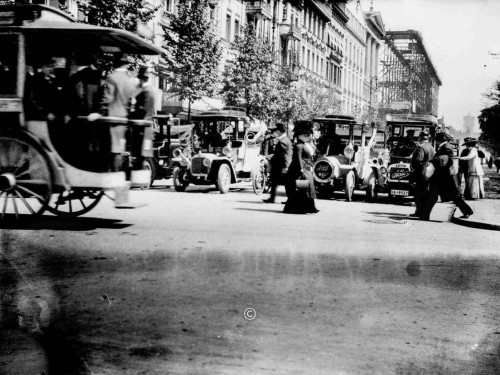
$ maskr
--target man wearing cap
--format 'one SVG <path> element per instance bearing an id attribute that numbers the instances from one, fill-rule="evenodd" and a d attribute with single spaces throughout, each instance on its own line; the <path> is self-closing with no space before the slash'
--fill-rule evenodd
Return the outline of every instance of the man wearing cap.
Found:
<path id="1" fill-rule="evenodd" d="M 129 114 L 129 104 L 137 90 L 137 88 L 128 73 L 129 60 L 125 55 L 118 55 L 115 60 L 115 69 L 107 78 L 104 88 L 103 97 L 101 103 L 101 114 L 113 117 L 120 117 L 126 119 Z M 111 152 L 109 169 L 112 171 L 120 171 L 122 162 L 122 154 L 125 150 L 125 125 L 119 125 L 110 127 L 111 141 Z"/>
<path id="2" fill-rule="evenodd" d="M 271 179 L 271 185 L 270 198 L 263 201 L 267 203 L 274 203 L 275 199 L 277 186 L 283 184 L 286 176 L 287 171 L 292 159 L 293 146 L 291 140 L 286 136 L 284 124 L 280 123 L 277 123 L 274 132 L 277 138 L 277 143 L 275 147 L 274 153 L 270 161 L 271 169 L 270 175 Z M 287 191 L 287 196 L 289 195 Z"/>
<path id="3" fill-rule="evenodd" d="M 411 165 L 413 170 L 412 175 L 412 179 L 415 184 L 415 205 L 416 209 L 414 213 L 409 216 L 420 217 L 427 195 L 429 187 L 429 183 L 423 177 L 423 171 L 425 166 L 434 158 L 435 152 L 434 148 L 429 142 L 429 134 L 426 130 L 419 133 L 419 143 L 412 156 Z"/>
<path id="4" fill-rule="evenodd" d="M 429 191 L 420 215 L 420 220 L 429 220 L 432 209 L 440 196 L 442 202 L 453 201 L 463 214 L 462 218 L 467 218 L 474 213 L 471 208 L 463 199 L 460 193 L 455 179 L 450 167 L 453 167 L 453 149 L 449 143 L 452 138 L 449 134 L 443 132 L 436 134 L 436 141 L 438 144 L 437 150 L 432 162 L 435 168 L 435 172 L 429 181 Z"/>

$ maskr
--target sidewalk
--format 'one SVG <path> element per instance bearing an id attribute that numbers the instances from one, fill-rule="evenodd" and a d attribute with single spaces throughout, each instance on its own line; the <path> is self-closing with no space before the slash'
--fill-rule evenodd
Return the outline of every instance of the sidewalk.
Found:
<path id="1" fill-rule="evenodd" d="M 500 231 L 500 199 L 482 199 L 480 200 L 469 200 L 465 202 L 472 208 L 474 214 L 467 219 L 461 219 L 462 213 L 458 208 L 451 219 L 451 221 L 457 224 L 475 228 Z"/>

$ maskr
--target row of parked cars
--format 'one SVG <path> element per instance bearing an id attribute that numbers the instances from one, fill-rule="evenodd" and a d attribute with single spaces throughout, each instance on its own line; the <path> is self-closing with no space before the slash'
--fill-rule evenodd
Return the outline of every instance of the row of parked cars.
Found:
<path id="1" fill-rule="evenodd" d="M 192 117 L 193 124 L 181 124 L 179 120 L 160 115 L 155 118 L 154 157 L 146 161 L 146 167 L 151 169 L 151 184 L 155 179 L 172 178 L 175 190 L 183 191 L 190 185 L 215 185 L 221 193 L 228 193 L 231 184 L 245 180 L 253 181 L 254 191 L 258 194 L 265 191 L 269 176 L 265 169 L 266 158 L 260 154 L 260 146 L 267 130 L 266 124 L 247 116 L 244 110 L 237 108 L 226 108 L 221 110 L 208 111 Z M 431 121 L 419 119 L 409 119 L 390 121 L 382 128 L 375 125 L 358 123 L 352 116 L 328 115 L 313 119 L 317 150 L 313 169 L 317 192 L 320 197 L 329 198 L 337 191 L 343 192 L 347 201 L 351 201 L 355 190 L 364 190 L 368 199 L 375 200 L 379 192 L 387 193 L 391 197 L 405 197 L 413 195 L 410 179 L 411 169 L 410 165 L 411 155 L 401 155 L 397 144 L 410 129 L 415 131 L 415 142 L 420 131 L 427 130 L 434 139 L 436 124 Z"/>

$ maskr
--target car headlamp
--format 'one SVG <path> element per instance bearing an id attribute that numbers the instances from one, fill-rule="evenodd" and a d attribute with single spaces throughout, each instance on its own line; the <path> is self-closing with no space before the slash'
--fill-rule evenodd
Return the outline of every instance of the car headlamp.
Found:
<path id="1" fill-rule="evenodd" d="M 202 163 L 204 163 L 202 164 L 206 167 L 209 167 L 211 164 L 211 160 L 207 158 L 205 158 Z"/>
<path id="2" fill-rule="evenodd" d="M 230 157 L 231 155 L 231 148 L 229 146 L 225 146 L 222 150 L 222 152 L 225 156 Z"/>
<path id="3" fill-rule="evenodd" d="M 354 149 L 352 145 L 350 144 L 344 148 L 344 154 L 348 159 L 352 159 L 354 155 Z"/>
<path id="4" fill-rule="evenodd" d="M 181 158 L 180 163 L 181 166 L 186 167 L 188 164 L 188 160 L 184 158 Z"/>
<path id="5" fill-rule="evenodd" d="M 185 157 L 190 157 L 191 155 L 191 151 L 190 147 L 185 147 L 187 148 L 184 148 L 182 152 Z"/>
<path id="6" fill-rule="evenodd" d="M 175 159 L 176 158 L 180 157 L 182 154 L 182 150 L 178 148 L 177 148 L 172 151 L 172 154 Z"/>
<path id="7" fill-rule="evenodd" d="M 380 168 L 380 173 L 382 174 L 386 174 L 387 172 L 387 168 L 383 167 Z"/>

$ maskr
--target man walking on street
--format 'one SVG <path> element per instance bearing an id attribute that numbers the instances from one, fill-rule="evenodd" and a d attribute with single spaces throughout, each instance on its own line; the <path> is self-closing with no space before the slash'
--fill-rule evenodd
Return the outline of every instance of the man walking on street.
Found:
<path id="1" fill-rule="evenodd" d="M 270 161 L 271 169 L 270 175 L 271 179 L 271 185 L 270 198 L 263 201 L 267 203 L 274 203 L 275 199 L 277 186 L 284 184 L 287 171 L 292 159 L 293 147 L 291 140 L 287 136 L 285 132 L 285 128 L 283 124 L 277 123 L 274 132 L 277 137 L 277 143 L 275 147 L 274 153 Z M 288 190 L 287 195 L 288 197 Z"/>
<path id="2" fill-rule="evenodd" d="M 411 164 L 413 169 L 412 176 L 413 181 L 415 184 L 415 206 L 416 208 L 415 213 L 411 214 L 412 217 L 420 217 L 425 200 L 427 197 L 429 186 L 429 182 L 423 178 L 423 170 L 434 157 L 435 151 L 433 147 L 429 142 L 429 133 L 423 130 L 419 135 L 419 141 L 420 143 L 415 150 L 412 157 Z"/>
<path id="3" fill-rule="evenodd" d="M 434 159 L 432 161 L 436 170 L 430 179 L 429 192 L 425 201 L 424 206 L 420 215 L 420 220 L 428 220 L 433 207 L 440 196 L 442 202 L 453 201 L 464 215 L 460 218 L 467 218 L 474 213 L 471 208 L 463 199 L 459 191 L 455 177 L 451 171 L 453 164 L 453 149 L 449 143 L 452 138 L 449 134 L 439 132 L 436 136 L 436 141 L 438 145 Z"/>

